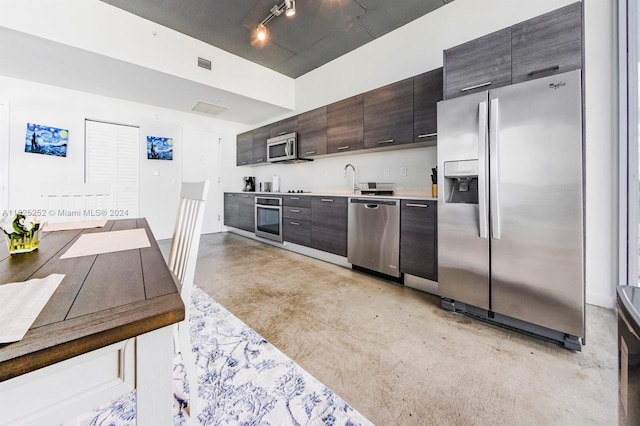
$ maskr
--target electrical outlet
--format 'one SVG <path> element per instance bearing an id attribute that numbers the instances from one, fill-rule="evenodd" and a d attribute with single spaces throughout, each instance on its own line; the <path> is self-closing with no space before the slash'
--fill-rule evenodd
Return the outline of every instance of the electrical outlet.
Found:
<path id="1" fill-rule="evenodd" d="M 385 168 L 384 171 L 384 176 L 386 177 L 390 176 L 390 168 Z"/>
<path id="2" fill-rule="evenodd" d="M 400 171 L 401 176 L 407 176 L 407 167 L 402 167 L 401 166 Z"/>

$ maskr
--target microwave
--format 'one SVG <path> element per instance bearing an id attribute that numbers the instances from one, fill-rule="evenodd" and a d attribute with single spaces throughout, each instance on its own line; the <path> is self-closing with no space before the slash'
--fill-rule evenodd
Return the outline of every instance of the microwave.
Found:
<path id="1" fill-rule="evenodd" d="M 294 132 L 267 139 L 267 162 L 275 162 L 297 160 L 297 134 Z"/>

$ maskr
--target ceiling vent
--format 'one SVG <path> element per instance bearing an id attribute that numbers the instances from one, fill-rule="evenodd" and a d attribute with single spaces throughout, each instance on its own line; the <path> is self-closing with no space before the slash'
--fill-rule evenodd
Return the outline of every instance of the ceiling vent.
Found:
<path id="1" fill-rule="evenodd" d="M 200 101 L 193 107 L 192 111 L 198 112 L 209 115 L 215 116 L 229 109 L 228 107 L 213 104 Z"/>
<path id="2" fill-rule="evenodd" d="M 211 61 L 200 57 L 198 57 L 198 66 L 205 69 L 210 70 L 212 69 L 212 65 Z"/>

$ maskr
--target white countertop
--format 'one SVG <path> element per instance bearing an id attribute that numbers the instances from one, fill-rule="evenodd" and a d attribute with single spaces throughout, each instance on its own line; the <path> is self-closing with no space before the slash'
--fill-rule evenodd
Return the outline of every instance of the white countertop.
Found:
<path id="1" fill-rule="evenodd" d="M 421 193 L 405 193 L 396 191 L 393 195 L 367 195 L 355 194 L 347 192 L 329 192 L 325 191 L 297 193 L 277 192 L 264 192 L 257 191 L 253 192 L 244 192 L 244 193 L 258 195 L 267 196 L 315 196 L 328 197 L 333 196 L 361 198 L 390 199 L 401 199 L 424 200 L 437 201 L 437 198 L 431 197 L 431 194 Z M 243 193 L 243 191 L 226 191 L 224 192 L 239 193 Z"/>

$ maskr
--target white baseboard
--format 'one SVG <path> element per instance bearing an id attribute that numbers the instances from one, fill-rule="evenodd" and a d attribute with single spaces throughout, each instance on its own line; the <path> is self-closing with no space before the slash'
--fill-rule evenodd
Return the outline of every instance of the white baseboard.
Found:
<path id="1" fill-rule="evenodd" d="M 588 304 L 602 307 L 612 309 L 615 307 L 616 300 L 615 296 L 609 296 L 587 292 L 586 293 L 586 303 Z"/>

